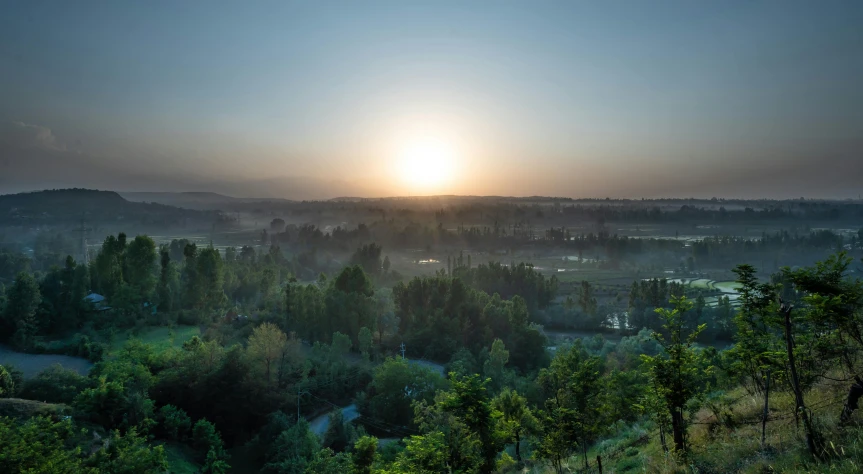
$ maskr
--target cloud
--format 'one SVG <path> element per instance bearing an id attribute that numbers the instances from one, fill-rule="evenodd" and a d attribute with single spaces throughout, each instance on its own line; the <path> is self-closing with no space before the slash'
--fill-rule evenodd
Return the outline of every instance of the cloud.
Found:
<path id="1" fill-rule="evenodd" d="M 3 124 L 0 128 L 0 142 L 4 142 L 6 146 L 25 150 L 66 151 L 66 145 L 59 141 L 50 128 L 39 125 L 28 124 L 20 121 L 13 121 Z"/>

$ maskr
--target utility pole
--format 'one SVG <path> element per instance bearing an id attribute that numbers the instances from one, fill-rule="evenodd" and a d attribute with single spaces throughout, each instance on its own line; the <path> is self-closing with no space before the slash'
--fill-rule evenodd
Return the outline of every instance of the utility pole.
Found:
<path id="1" fill-rule="evenodd" d="M 309 392 L 308 391 L 304 391 L 298 390 L 297 399 L 297 420 L 298 424 L 301 416 L 300 411 L 300 406 L 301 396 L 304 394 L 309 394 Z"/>
<path id="2" fill-rule="evenodd" d="M 401 350 L 403 361 L 405 358 L 406 346 L 402 341 L 400 348 L 400 352 Z"/>

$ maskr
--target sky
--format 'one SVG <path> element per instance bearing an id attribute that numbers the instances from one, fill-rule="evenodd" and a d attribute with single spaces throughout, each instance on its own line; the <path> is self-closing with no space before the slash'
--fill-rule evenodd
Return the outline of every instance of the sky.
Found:
<path id="1" fill-rule="evenodd" d="M 857 1 L 513 1 L 497 0 L 421 1 L 86 1 L 0 1 L 0 193 L 64 187 L 92 187 L 122 191 L 214 191 L 237 196 L 318 199 L 334 197 L 445 194 L 590 197 L 859 197 L 863 190 L 863 4 Z"/>

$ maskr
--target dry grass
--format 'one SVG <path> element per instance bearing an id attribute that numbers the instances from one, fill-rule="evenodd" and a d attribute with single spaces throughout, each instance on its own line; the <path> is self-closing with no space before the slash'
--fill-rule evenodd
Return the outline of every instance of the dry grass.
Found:
<path id="1" fill-rule="evenodd" d="M 766 430 L 765 447 L 761 446 L 761 419 L 764 401 L 763 396 L 748 394 L 741 389 L 730 392 L 724 397 L 726 401 L 719 419 L 711 409 L 703 408 L 697 413 L 689 434 L 690 453 L 684 458 L 666 454 L 661 450 L 657 430 L 651 430 L 649 443 L 623 450 L 613 458 L 605 459 L 603 473 L 741 473 L 746 474 L 769 473 L 856 473 L 863 472 L 863 409 L 855 413 L 851 426 L 839 428 L 838 421 L 848 387 L 847 383 L 824 382 L 805 394 L 805 402 L 812 412 L 814 424 L 825 440 L 825 451 L 821 460 L 816 460 L 807 452 L 802 423 L 798 429 L 794 414 L 795 402 L 792 394 L 787 392 L 773 392 L 770 397 L 770 416 Z M 571 472 L 578 472 L 582 465 L 579 458 L 572 458 L 568 464 Z M 528 471 L 538 474 L 554 472 L 548 467 L 537 465 Z M 623 440 L 629 433 L 622 433 L 618 438 Z"/>

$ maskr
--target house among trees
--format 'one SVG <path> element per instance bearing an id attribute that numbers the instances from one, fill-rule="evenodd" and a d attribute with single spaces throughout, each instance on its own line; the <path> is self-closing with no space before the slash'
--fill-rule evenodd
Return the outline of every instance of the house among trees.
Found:
<path id="1" fill-rule="evenodd" d="M 105 297 L 99 294 L 95 293 L 89 293 L 83 300 L 93 305 L 94 309 L 98 311 L 103 311 L 111 309 L 110 306 L 107 306 L 106 299 Z"/>

